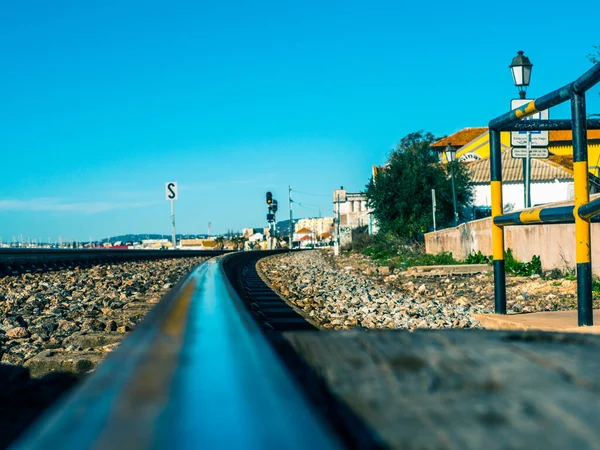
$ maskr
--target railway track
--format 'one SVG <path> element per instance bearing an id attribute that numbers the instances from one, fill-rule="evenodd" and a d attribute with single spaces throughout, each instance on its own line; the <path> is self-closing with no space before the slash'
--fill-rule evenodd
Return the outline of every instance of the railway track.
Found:
<path id="1" fill-rule="evenodd" d="M 103 363 L 66 398 L 62 400 L 15 443 L 13 448 L 74 448 L 160 448 L 164 447 L 221 448 L 339 448 L 342 444 L 334 427 L 303 393 L 278 355 L 282 346 L 272 345 L 283 332 L 314 329 L 271 291 L 256 273 L 255 262 L 270 252 L 248 252 L 229 255 L 203 263 L 177 285 Z"/>
<path id="2" fill-rule="evenodd" d="M 600 354 L 600 337 L 551 333 L 495 332 L 478 330 L 362 331 L 311 331 L 312 325 L 300 322 L 296 311 L 268 290 L 254 267 L 258 259 L 274 252 L 249 252 L 226 255 L 201 264 L 162 299 L 146 318 L 96 370 L 51 409 L 12 445 L 15 449 L 150 448 L 466 448 L 596 448 L 600 439 L 598 358 Z"/>
<path id="3" fill-rule="evenodd" d="M 62 270 L 73 266 L 85 267 L 98 264 L 128 261 L 153 260 L 159 259 L 193 257 L 199 256 L 210 257 L 225 254 L 229 250 L 178 250 L 174 251 L 164 250 L 81 249 L 0 249 L 0 276 L 31 272 L 39 272 L 55 270 Z"/>

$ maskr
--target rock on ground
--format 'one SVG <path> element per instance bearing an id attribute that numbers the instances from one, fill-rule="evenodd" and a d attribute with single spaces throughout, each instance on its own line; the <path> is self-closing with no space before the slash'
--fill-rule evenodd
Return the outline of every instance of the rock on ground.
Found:
<path id="1" fill-rule="evenodd" d="M 473 313 L 490 312 L 487 308 L 477 306 L 454 304 L 447 304 L 440 296 L 427 294 L 427 286 L 416 286 L 419 295 L 407 295 L 388 285 L 376 282 L 372 277 L 353 271 L 351 267 L 332 264 L 325 252 L 309 251 L 274 256 L 260 261 L 259 268 L 268 279 L 272 287 L 291 302 L 303 310 L 304 314 L 324 328 L 341 329 L 360 327 L 372 329 L 459 328 L 470 328 L 479 327 L 478 321 L 473 317 Z"/>
<path id="2" fill-rule="evenodd" d="M 447 303 L 461 305 L 470 305 L 480 308 L 494 309 L 494 280 L 491 267 L 487 274 L 466 275 L 446 274 L 413 274 L 396 270 L 392 272 L 388 267 L 376 266 L 370 257 L 356 253 L 344 253 L 337 258 L 328 256 L 327 260 L 335 267 L 339 267 L 352 272 L 370 276 L 375 283 L 387 285 L 408 296 L 423 295 L 438 297 Z M 557 279 L 549 277 L 545 279 L 538 275 L 526 276 L 518 276 L 506 275 L 507 297 L 507 309 L 509 313 L 553 311 L 560 310 L 571 310 L 577 308 L 577 284 L 574 278 L 564 277 Z M 594 309 L 600 308 L 600 298 L 594 296 L 593 303 Z"/>
<path id="3" fill-rule="evenodd" d="M 128 331 L 132 330 L 159 299 L 187 273 L 207 258 L 187 258 L 141 262 L 131 262 L 115 265 L 99 265 L 91 268 L 34 274 L 25 274 L 0 278 L 0 398 L 0 448 L 5 448 L 64 393 L 70 389 L 108 353 L 116 347 Z"/>
<path id="4" fill-rule="evenodd" d="M 113 337 L 110 344 L 117 342 L 140 322 L 156 302 L 183 276 L 206 258 L 185 258 L 114 264 L 106 264 L 83 269 L 76 268 L 71 270 L 4 277 L 0 279 L 0 362 L 7 364 L 25 365 L 35 357 L 44 358 L 48 350 L 52 350 L 53 360 L 60 361 L 61 354 L 67 359 L 81 352 L 96 353 L 101 356 L 114 348 L 101 339 L 86 339 L 86 336 L 108 335 Z M 42 364 L 48 370 L 36 373 L 40 376 L 52 370 L 64 370 L 65 365 Z M 89 369 L 89 363 L 72 366 Z M 89 357 L 86 361 L 98 362 L 99 357 Z M 35 367 L 41 367 L 38 360 Z M 82 370 L 72 370 L 81 374 Z"/>

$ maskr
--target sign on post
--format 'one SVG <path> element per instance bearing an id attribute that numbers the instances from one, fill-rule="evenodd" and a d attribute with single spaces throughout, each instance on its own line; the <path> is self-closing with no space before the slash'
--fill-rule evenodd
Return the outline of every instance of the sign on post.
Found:
<path id="1" fill-rule="evenodd" d="M 166 200 L 178 200 L 177 182 L 167 182 L 165 184 Z"/>
<path id="2" fill-rule="evenodd" d="M 531 147 L 548 147 L 549 143 L 549 131 L 530 131 L 531 135 Z M 511 147 L 527 147 L 527 131 L 513 131 L 511 134 Z M 549 120 L 549 110 L 544 110 L 521 120 L 530 120 L 534 119 L 539 120 Z M 511 111 L 534 100 L 530 99 L 513 99 L 511 102 Z"/>
<path id="3" fill-rule="evenodd" d="M 529 154 L 529 158 L 536 158 L 541 159 L 549 157 L 549 153 L 548 148 L 531 148 Z M 511 149 L 512 158 L 527 158 L 527 148 L 518 147 Z"/>
<path id="4" fill-rule="evenodd" d="M 172 245 L 174 251 L 177 248 L 176 235 L 175 219 L 174 204 L 174 200 L 178 200 L 178 195 L 177 182 L 165 182 L 165 188 L 166 200 L 170 200 L 171 204 L 171 210 L 172 232 Z"/>

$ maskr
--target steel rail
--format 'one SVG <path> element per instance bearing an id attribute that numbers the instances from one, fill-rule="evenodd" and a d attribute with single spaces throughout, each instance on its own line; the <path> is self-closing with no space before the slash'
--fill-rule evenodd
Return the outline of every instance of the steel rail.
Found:
<path id="1" fill-rule="evenodd" d="M 13 445 L 13 449 L 152 448 L 285 448 L 291 449 L 320 448 L 337 448 L 341 446 L 336 436 L 321 420 L 292 381 L 263 334 L 253 320 L 225 275 L 222 260 L 237 256 L 232 254 L 218 260 L 212 259 L 202 264 L 176 286 L 123 342 L 71 395 L 50 411 L 29 431 Z"/>
<path id="2" fill-rule="evenodd" d="M 121 249 L 0 249 L 0 273 L 24 267 L 35 267 L 43 268 L 49 266 L 67 264 L 89 263 L 91 264 L 108 261 L 146 260 L 204 256 L 213 257 L 229 252 L 228 250 L 146 250 Z"/>

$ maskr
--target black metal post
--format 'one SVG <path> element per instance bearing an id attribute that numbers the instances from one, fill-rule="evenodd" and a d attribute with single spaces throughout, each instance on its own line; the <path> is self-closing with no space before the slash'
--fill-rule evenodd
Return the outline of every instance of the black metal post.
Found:
<path id="1" fill-rule="evenodd" d="M 493 252 L 494 286 L 495 310 L 496 314 L 506 314 L 506 281 L 504 251 L 504 232 L 503 228 L 495 224 L 493 219 L 503 214 L 502 188 L 501 143 L 499 130 L 490 129 L 490 165 L 491 187 L 492 209 L 492 242 Z"/>
<path id="2" fill-rule="evenodd" d="M 454 226 L 457 226 L 459 221 L 457 209 L 457 205 L 456 194 L 455 186 L 454 165 L 454 161 L 452 161 L 451 163 L 450 161 L 451 175 L 452 190 L 453 196 L 454 220 Z"/>
<path id="3" fill-rule="evenodd" d="M 579 215 L 579 208 L 589 202 L 587 130 L 585 95 L 574 90 L 571 95 L 571 109 L 573 124 L 573 152 L 575 204 L 574 208 L 576 240 L 577 284 L 578 296 L 578 326 L 593 326 L 592 292 L 591 243 L 590 223 Z"/>

